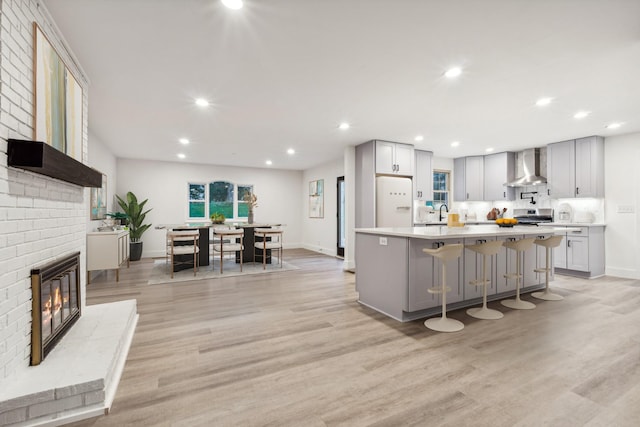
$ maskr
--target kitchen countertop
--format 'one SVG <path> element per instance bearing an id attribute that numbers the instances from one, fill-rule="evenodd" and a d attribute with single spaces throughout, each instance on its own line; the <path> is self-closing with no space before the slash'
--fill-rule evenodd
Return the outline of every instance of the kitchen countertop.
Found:
<path id="1" fill-rule="evenodd" d="M 414 225 L 426 226 L 437 225 L 447 225 L 448 221 L 446 219 L 441 221 L 414 221 Z M 465 221 L 460 221 L 468 225 L 480 225 L 484 224 L 488 225 L 495 224 L 495 220 L 469 220 Z"/>
<path id="2" fill-rule="evenodd" d="M 544 225 L 548 224 L 552 226 L 563 226 L 572 227 L 603 227 L 607 225 L 604 223 L 588 223 L 566 222 L 550 222 L 552 223 L 547 223 Z"/>
<path id="3" fill-rule="evenodd" d="M 430 227 L 405 227 L 383 228 L 361 228 L 354 231 L 360 233 L 424 239 L 459 238 L 491 236 L 546 235 L 544 234 L 554 234 L 559 231 L 554 226 L 527 226 L 499 227 L 496 225 L 487 224 L 485 225 L 473 225 L 461 227 L 434 226 Z M 566 228 L 561 228 L 561 232 L 565 232 Z"/>

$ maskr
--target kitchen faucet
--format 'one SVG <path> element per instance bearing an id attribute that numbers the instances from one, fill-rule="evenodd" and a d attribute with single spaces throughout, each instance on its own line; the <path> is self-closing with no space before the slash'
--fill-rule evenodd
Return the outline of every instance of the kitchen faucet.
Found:
<path id="1" fill-rule="evenodd" d="M 439 221 L 441 221 L 443 220 L 442 211 L 442 207 L 445 207 L 447 213 L 448 211 L 449 213 L 448 206 L 444 203 L 443 202 L 440 206 L 439 211 Z"/>

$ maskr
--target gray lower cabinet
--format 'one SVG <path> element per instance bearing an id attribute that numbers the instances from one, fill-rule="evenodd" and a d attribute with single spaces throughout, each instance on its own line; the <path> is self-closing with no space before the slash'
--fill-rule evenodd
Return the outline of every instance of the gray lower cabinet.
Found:
<path id="1" fill-rule="evenodd" d="M 407 284 L 409 280 L 409 240 L 405 237 L 395 237 L 387 236 L 383 237 L 369 234 L 357 233 L 355 252 L 357 271 L 356 289 L 359 293 L 359 301 L 397 320 L 403 321 L 403 311 L 407 311 Z M 364 268 L 369 265 L 380 267 L 378 268 Z M 358 286 L 363 283 L 367 286 Z"/>
<path id="2" fill-rule="evenodd" d="M 596 277 L 604 274 L 604 226 L 582 226 L 580 227 L 573 227 L 573 231 L 567 231 L 561 244 L 554 251 L 554 267 L 561 273 L 571 274 L 583 277 Z"/>

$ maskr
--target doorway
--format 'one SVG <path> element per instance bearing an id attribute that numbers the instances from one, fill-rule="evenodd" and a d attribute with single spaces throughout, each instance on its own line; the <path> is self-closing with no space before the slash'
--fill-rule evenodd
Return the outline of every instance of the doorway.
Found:
<path id="1" fill-rule="evenodd" d="M 337 178 L 337 256 L 344 258 L 344 251 L 346 238 L 345 221 L 346 212 L 345 209 L 345 185 L 344 176 L 342 176 Z"/>

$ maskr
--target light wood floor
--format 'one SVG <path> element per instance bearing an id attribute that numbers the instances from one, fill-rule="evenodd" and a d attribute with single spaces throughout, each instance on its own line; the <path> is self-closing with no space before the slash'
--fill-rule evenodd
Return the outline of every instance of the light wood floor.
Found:
<path id="1" fill-rule="evenodd" d="M 143 260 L 122 271 L 118 285 L 113 272 L 97 277 L 88 288 L 88 304 L 137 298 L 140 320 L 110 415 L 79 422 L 75 426 L 113 426 L 136 425 L 171 426 L 466 426 L 640 426 L 640 282 L 609 277 L 592 281 L 558 276 L 552 287 L 566 299 L 555 303 L 523 298 L 537 303 L 536 310 L 514 311 L 493 302 L 491 306 L 504 312 L 505 318 L 493 322 L 472 319 L 461 310 L 450 314 L 467 325 L 463 331 L 448 335 L 427 330 L 420 320 L 402 324 L 356 303 L 355 275 L 341 271 L 341 261 L 304 250 L 285 250 L 285 259 L 301 268 L 295 271 L 176 284 L 146 285 L 153 260 Z"/>

